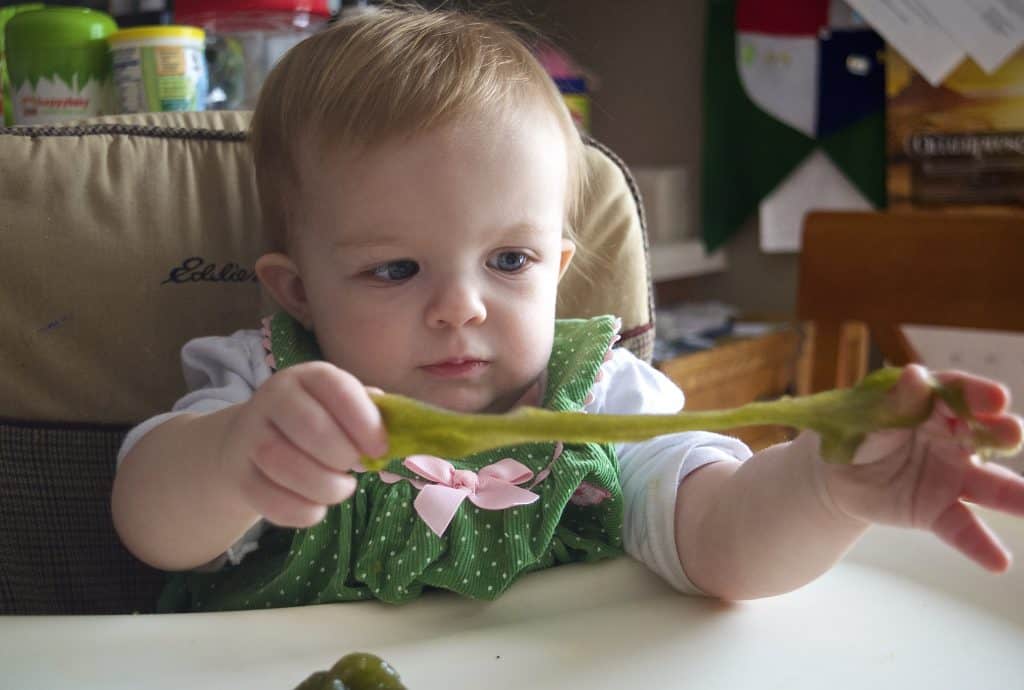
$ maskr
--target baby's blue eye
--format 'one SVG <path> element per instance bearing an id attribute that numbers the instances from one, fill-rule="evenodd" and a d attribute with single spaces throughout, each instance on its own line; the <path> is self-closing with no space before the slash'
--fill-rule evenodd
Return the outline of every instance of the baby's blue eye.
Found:
<path id="1" fill-rule="evenodd" d="M 514 272 L 520 270 L 525 267 L 529 259 L 523 252 L 509 251 L 505 251 L 497 254 L 490 264 L 501 271 L 508 272 Z"/>
<path id="2" fill-rule="evenodd" d="M 386 263 L 371 269 L 370 273 L 376 278 L 388 281 L 400 281 L 413 277 L 419 270 L 419 266 L 415 261 L 407 260 L 400 260 Z"/>

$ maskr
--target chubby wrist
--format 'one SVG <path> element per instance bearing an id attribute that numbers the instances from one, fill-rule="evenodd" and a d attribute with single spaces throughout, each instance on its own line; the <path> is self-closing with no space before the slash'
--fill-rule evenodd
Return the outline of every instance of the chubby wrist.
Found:
<path id="1" fill-rule="evenodd" d="M 205 460 L 206 473 L 202 481 L 213 494 L 219 496 L 224 507 L 235 507 L 231 511 L 238 518 L 258 518 L 245 499 L 242 487 L 245 474 L 245 460 L 231 442 L 244 432 L 238 428 L 246 403 L 239 403 L 217 411 L 203 414 L 190 414 L 185 417 L 185 432 L 204 439 L 204 445 L 213 451 Z"/>
<path id="2" fill-rule="evenodd" d="M 837 525 L 850 528 L 866 528 L 870 523 L 844 510 L 838 500 L 835 486 L 836 474 L 846 468 L 825 461 L 821 455 L 821 437 L 814 431 L 803 431 L 791 443 L 794 462 L 799 463 L 802 473 L 809 482 L 809 486 L 821 508 Z"/>
<path id="3" fill-rule="evenodd" d="M 242 487 L 247 469 L 247 459 L 238 447 L 237 439 L 244 437 L 248 432 L 243 427 L 242 421 L 245 412 L 244 408 L 250 402 L 245 402 L 231 406 L 213 414 L 219 416 L 212 430 L 217 435 L 211 447 L 216 449 L 213 461 L 216 482 L 230 498 L 232 504 L 242 506 L 246 504 Z"/>

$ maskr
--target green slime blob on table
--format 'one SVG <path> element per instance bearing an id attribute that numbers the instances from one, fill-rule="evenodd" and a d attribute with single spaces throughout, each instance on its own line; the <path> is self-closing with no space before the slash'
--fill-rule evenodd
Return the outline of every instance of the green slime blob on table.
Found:
<path id="1" fill-rule="evenodd" d="M 376 655 L 358 652 L 345 655 L 329 670 L 315 672 L 305 679 L 295 690 L 407 690 L 397 672 L 385 661 Z"/>
<path id="2" fill-rule="evenodd" d="M 505 414 L 463 414 L 451 412 L 398 395 L 382 393 L 372 395 L 388 430 L 389 448 L 385 456 L 361 459 L 365 469 L 374 471 L 384 468 L 390 460 L 416 454 L 427 454 L 445 458 L 458 458 L 491 449 L 531 442 L 600 443 L 635 442 L 670 433 L 689 431 L 722 431 L 742 426 L 780 425 L 815 431 L 821 436 L 821 455 L 826 462 L 849 463 L 868 432 L 917 426 L 931 415 L 931 406 L 914 416 L 899 412 L 889 392 L 898 381 L 903 369 L 890 367 L 877 370 L 850 389 L 838 389 L 800 397 L 784 396 L 775 400 L 751 403 L 732 409 L 686 412 L 670 415 L 600 415 L 521 408 Z M 969 426 L 977 453 L 983 457 L 1014 454 L 1018 449 L 999 447 L 989 431 L 971 416 L 960 385 L 945 385 L 931 379 L 932 401 L 941 400 Z"/>

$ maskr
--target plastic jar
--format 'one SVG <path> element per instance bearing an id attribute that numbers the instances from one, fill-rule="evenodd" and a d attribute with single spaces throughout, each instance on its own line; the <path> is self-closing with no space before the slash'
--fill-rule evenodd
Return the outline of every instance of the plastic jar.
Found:
<path id="1" fill-rule="evenodd" d="M 260 88 L 268 72 L 288 49 L 325 26 L 332 10 L 331 0 L 178 0 L 175 4 L 175 21 L 203 27 L 207 33 L 207 60 L 210 78 L 210 89 L 206 105 L 210 109 L 252 109 L 255 105 Z"/>
<path id="2" fill-rule="evenodd" d="M 204 110 L 208 86 L 205 56 L 205 32 L 199 28 L 187 26 L 151 26 L 131 28 L 119 31 L 108 37 L 112 58 L 113 79 L 117 94 L 120 113 Z"/>
<path id="3" fill-rule="evenodd" d="M 13 125 L 13 113 L 8 84 L 9 78 L 5 60 L 4 41 L 5 27 L 10 18 L 19 13 L 43 8 L 42 3 L 29 3 L 0 7 L 0 125 Z"/>
<path id="4" fill-rule="evenodd" d="M 8 21 L 5 30 L 5 55 L 9 74 L 14 124 L 41 124 L 88 117 L 112 112 L 112 97 L 110 57 L 106 37 L 118 29 L 114 20 L 104 12 L 76 7 L 48 7 L 16 14 Z"/>

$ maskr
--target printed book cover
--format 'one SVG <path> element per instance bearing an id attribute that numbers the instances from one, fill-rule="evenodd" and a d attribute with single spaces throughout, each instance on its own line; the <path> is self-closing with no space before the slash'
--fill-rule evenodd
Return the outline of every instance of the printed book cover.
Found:
<path id="1" fill-rule="evenodd" d="M 933 87 L 890 48 L 886 55 L 887 101 L 887 189 L 890 209 L 926 208 L 998 212 L 1019 211 L 1024 202 L 1024 51 L 1015 55 L 993 74 L 986 74 L 968 58 L 939 87 Z"/>

